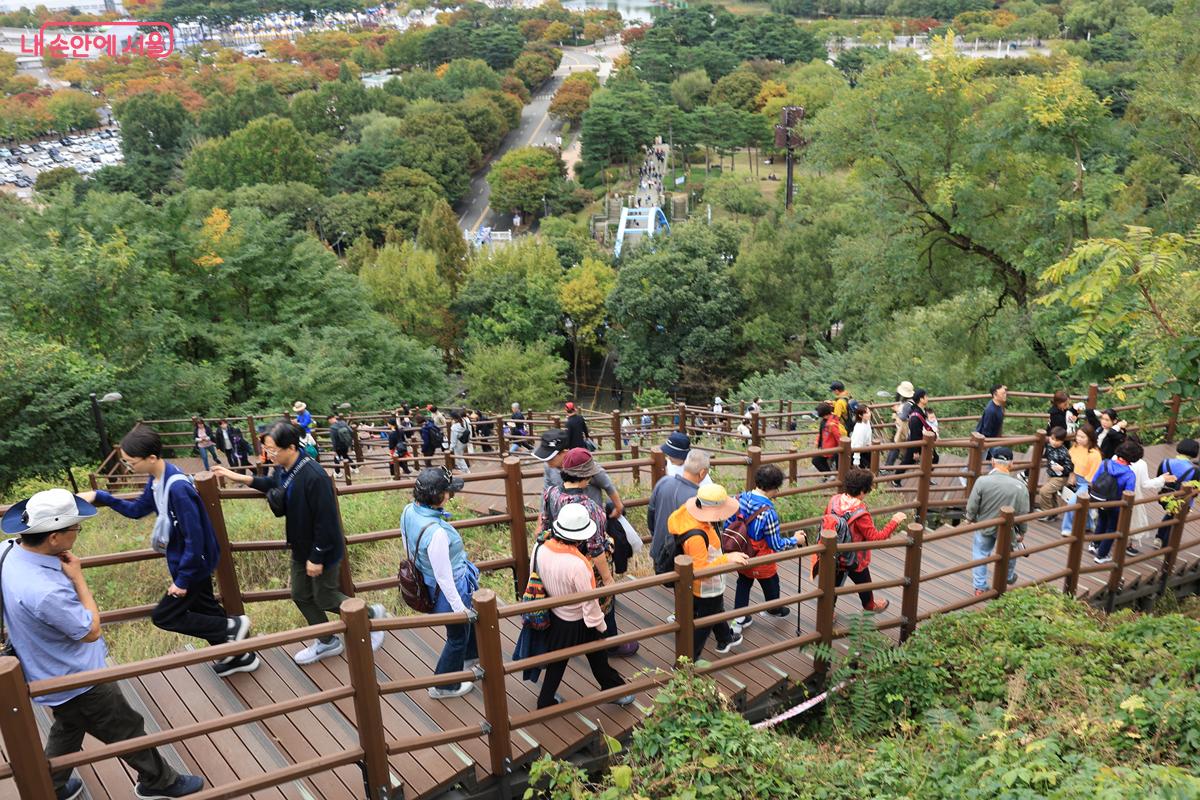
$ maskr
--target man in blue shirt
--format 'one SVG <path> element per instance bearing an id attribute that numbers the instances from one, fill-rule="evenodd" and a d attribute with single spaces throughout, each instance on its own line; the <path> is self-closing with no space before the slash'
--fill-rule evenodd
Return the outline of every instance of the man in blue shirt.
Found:
<path id="1" fill-rule="evenodd" d="M 1195 439 L 1183 439 L 1176 446 L 1177 457 L 1164 459 L 1160 464 L 1157 475 L 1161 476 L 1168 473 L 1176 477 L 1175 485 L 1168 488 L 1173 490 L 1200 477 L 1195 461 L 1200 454 L 1200 445 Z M 1172 525 L 1166 523 L 1170 523 L 1175 519 L 1175 515 L 1167 512 L 1162 519 L 1163 525 L 1157 532 L 1157 537 L 1163 547 L 1167 545 Z M 1189 499 L 1189 506 L 1194 502 Z"/>
<path id="2" fill-rule="evenodd" d="M 100 630 L 100 611 L 83 577 L 81 560 L 71 552 L 84 520 L 97 514 L 93 505 L 61 488 L 40 492 L 10 508 L 0 524 L 5 534 L 19 534 L 21 539 L 4 544 L 0 589 L 5 624 L 26 679 L 33 682 L 104 668 L 107 651 Z M 45 749 L 47 759 L 80 751 L 86 733 L 107 744 L 145 735 L 144 719 L 127 703 L 118 685 L 107 683 L 40 696 L 34 700 L 50 708 L 54 718 Z M 139 774 L 134 796 L 143 800 L 184 797 L 202 790 L 202 778 L 176 773 L 155 749 L 146 749 L 120 757 Z M 84 784 L 67 769 L 52 774 L 57 800 L 72 800 L 82 794 Z"/>
<path id="3" fill-rule="evenodd" d="M 153 513 L 157 515 L 151 546 L 165 554 L 171 583 L 151 615 L 152 623 L 161 629 L 196 637 L 215 645 L 245 639 L 252 624 L 248 615 L 228 616 L 214 595 L 212 576 L 220 556 L 219 544 L 202 500 L 189 478 L 177 467 L 162 459 L 162 441 L 156 430 L 140 423 L 123 438 L 120 445 L 122 460 L 133 473 L 150 476 L 141 495 L 132 501 L 118 499 L 105 490 L 80 494 L 86 501 L 109 507 L 126 518 L 139 519 Z M 252 652 L 219 660 L 213 667 L 219 677 L 256 670 L 261 662 L 256 654 Z"/>
<path id="4" fill-rule="evenodd" d="M 981 433 L 986 438 L 998 438 L 1002 436 L 1007 396 L 1007 387 L 1002 384 L 995 384 L 990 389 L 991 398 L 987 404 L 974 431 Z M 991 459 L 991 448 L 984 455 L 985 459 Z"/>

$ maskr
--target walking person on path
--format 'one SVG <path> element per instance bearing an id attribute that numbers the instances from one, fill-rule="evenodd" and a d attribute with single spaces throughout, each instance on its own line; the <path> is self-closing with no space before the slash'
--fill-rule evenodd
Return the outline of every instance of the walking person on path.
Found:
<path id="1" fill-rule="evenodd" d="M 1127 443 L 1130 447 L 1130 466 L 1135 476 L 1135 500 L 1147 500 L 1158 495 L 1165 488 L 1174 488 L 1178 478 L 1171 472 L 1161 472 L 1154 478 L 1149 477 L 1149 467 L 1144 458 L 1144 449 L 1141 444 L 1131 439 Z M 1130 525 L 1131 530 L 1148 527 L 1152 522 L 1151 515 L 1151 503 L 1136 504 L 1132 509 Z M 1127 555 L 1134 556 L 1139 554 L 1146 538 L 1151 535 L 1148 531 L 1131 535 L 1127 548 Z"/>
<path id="2" fill-rule="evenodd" d="M 670 515 L 667 526 L 674 539 L 675 552 L 691 557 L 695 571 L 730 563 L 744 565 L 749 558 L 741 552 L 723 554 L 719 537 L 714 526 L 734 516 L 738 510 L 738 501 L 729 496 L 723 486 L 714 483 L 699 489 L 695 497 L 685 502 Z M 694 622 L 693 662 L 699 659 L 711 631 L 717 640 L 716 653 L 726 654 L 742 643 L 742 636 L 734 632 L 727 621 L 703 626 L 702 617 L 719 614 L 724 611 L 725 574 L 698 577 L 693 583 Z"/>
<path id="3" fill-rule="evenodd" d="M 565 596 L 591 590 L 597 587 L 592 564 L 585 551 L 598 532 L 598 524 L 592 513 L 581 504 L 570 503 L 562 506 L 549 531 L 549 538 L 535 546 L 532 558 L 549 598 Z M 551 608 L 549 617 L 550 626 L 546 633 L 546 651 L 551 652 L 593 642 L 610 631 L 599 601 L 593 598 L 584 602 Z M 557 692 L 567 665 L 567 659 L 548 664 L 537 702 L 537 708 L 547 708 L 563 701 Z M 599 650 L 586 655 L 591 670 L 602 691 L 624 685 L 624 679 L 608 662 L 607 650 Z M 613 701 L 618 707 L 633 704 L 635 696 L 629 693 Z"/>
<path id="4" fill-rule="evenodd" d="M 1074 491 L 1076 499 L 1087 495 L 1088 488 L 1102 460 L 1102 455 L 1097 445 L 1095 428 L 1088 424 L 1084 424 L 1077 429 L 1074 436 L 1074 443 L 1069 452 L 1073 467 L 1073 483 L 1067 483 Z M 1073 530 L 1074 511 L 1067 511 L 1063 517 L 1061 532 L 1062 537 L 1070 536 Z M 1096 512 L 1092 510 L 1086 523 L 1086 531 L 1090 532 L 1095 529 Z"/>
<path id="5" fill-rule="evenodd" d="M 884 540 L 892 536 L 907 516 L 902 512 L 896 512 L 882 529 L 877 529 L 864 500 L 874 486 L 874 476 L 868 469 L 851 468 L 846 474 L 845 491 L 830 498 L 822 522 L 823 529 L 838 531 L 840 522 L 852 542 L 860 542 Z M 863 550 L 838 554 L 835 586 L 841 587 L 847 577 L 858 586 L 872 582 L 870 573 L 871 550 Z M 875 600 L 871 590 L 858 593 L 864 612 L 882 612 L 888 608 L 889 600 Z M 819 573 L 819 554 L 814 554 L 811 564 L 811 576 L 816 579 Z"/>
<path id="6" fill-rule="evenodd" d="M 273 514 L 285 517 L 285 535 L 291 554 L 290 584 L 292 600 L 310 626 L 328 622 L 328 614 L 338 614 L 342 603 L 349 598 L 339 589 L 339 567 L 345 552 L 345 542 L 331 480 L 315 460 L 300 452 L 300 428 L 288 422 L 278 422 L 271 426 L 265 437 L 265 450 L 277 466 L 271 476 L 251 477 L 218 466 L 214 472 L 265 494 Z M 308 665 L 343 652 L 344 646 L 340 637 L 330 634 L 297 652 L 293 658 L 298 665 Z M 368 617 L 377 619 L 389 616 L 381 604 L 373 604 L 368 607 Z M 383 644 L 384 632 L 371 632 L 371 648 L 376 650 Z"/>
<path id="7" fill-rule="evenodd" d="M 870 408 L 865 402 L 856 406 L 853 413 L 854 417 L 854 423 L 851 435 L 851 445 L 854 450 L 867 447 L 873 444 L 873 432 L 871 419 L 872 415 Z M 852 456 L 852 466 L 866 468 L 870 465 L 871 459 L 870 453 L 854 452 Z"/>
<path id="8" fill-rule="evenodd" d="M 443 442 L 442 429 L 433 418 L 427 416 L 422 421 L 419 430 L 421 442 L 421 453 L 424 458 L 426 468 L 432 468 L 432 456 L 441 449 Z"/>
<path id="9" fill-rule="evenodd" d="M 771 554 L 798 547 L 799 543 L 795 537 L 784 536 L 781 531 L 781 520 L 773 502 L 783 485 L 784 477 L 779 467 L 770 464 L 759 467 L 755 475 L 755 489 L 741 494 L 737 498 L 739 507 L 736 517 L 747 521 L 747 535 L 754 548 L 754 557 Z M 734 609 L 747 607 L 750 602 L 750 593 L 755 581 L 759 583 L 765 601 L 777 600 L 780 596 L 780 580 L 776 562 L 752 567 L 739 571 L 735 589 Z M 783 618 L 789 616 L 790 608 L 782 607 L 760 613 L 764 616 Z M 734 620 L 742 630 L 753 623 L 753 618 L 747 615 Z"/>
<path id="10" fill-rule="evenodd" d="M 1120 499 L 1126 491 L 1135 492 L 1137 487 L 1136 476 L 1129 464 L 1141 458 L 1141 446 L 1127 439 L 1117 447 L 1111 459 L 1106 458 L 1101 463 L 1093 479 L 1090 492 L 1093 499 L 1100 501 Z M 1109 534 L 1117 531 L 1120 507 L 1098 509 L 1097 534 Z M 1094 561 L 1098 564 L 1112 563 L 1111 552 L 1115 538 L 1089 544 L 1089 552 L 1094 553 Z M 1098 496 L 1107 480 L 1101 477 L 1106 474 L 1115 478 L 1115 491 L 1112 496 L 1107 498 Z"/>
<path id="11" fill-rule="evenodd" d="M 595 449 L 589 446 L 590 440 L 589 433 L 586 421 L 573 402 L 569 402 L 564 405 L 567 416 L 564 425 L 567 436 L 567 449 L 582 448 Z"/>
<path id="12" fill-rule="evenodd" d="M 469 472 L 469 465 L 466 456 L 469 450 L 469 444 L 472 432 L 470 423 L 460 408 L 451 412 L 452 423 L 450 432 L 451 440 L 451 449 L 455 458 L 455 468 L 460 472 Z"/>
<path id="13" fill-rule="evenodd" d="M 647 525 L 652 535 L 650 554 L 652 561 L 657 564 L 660 560 L 659 555 L 664 548 L 673 546 L 673 537 L 669 527 L 669 520 L 674 511 L 695 496 L 700 486 L 712 483 L 709 473 L 710 457 L 708 453 L 700 450 L 690 450 L 684 460 L 679 474 L 666 476 L 654 486 L 647 508 Z"/>
<path id="14" fill-rule="evenodd" d="M 340 479 L 342 475 L 342 465 L 344 462 L 352 473 L 358 473 L 358 468 L 353 465 L 350 455 L 350 450 L 353 445 L 355 436 L 353 429 L 336 413 L 329 416 L 329 433 L 334 452 L 334 477 Z"/>
<path id="15" fill-rule="evenodd" d="M 201 417 L 193 417 L 193 435 L 195 446 L 199 453 L 204 470 L 208 470 L 210 466 L 209 460 L 210 456 L 217 465 L 222 463 L 217 454 L 217 450 L 212 431 L 206 422 Z"/>
<path id="16" fill-rule="evenodd" d="M 1012 507 L 1018 517 L 1029 512 L 1029 494 L 1027 484 L 1011 472 L 1013 451 L 1005 445 L 991 448 L 992 471 L 976 480 L 968 499 L 964 520 L 969 523 L 999 517 L 1003 507 Z M 972 561 L 990 556 L 996 545 L 997 529 L 993 527 L 975 532 L 972 554 Z M 986 593 L 989 589 L 988 578 L 988 566 L 984 564 L 973 568 L 973 583 L 976 596 Z M 1016 550 L 1023 541 L 1027 526 L 1023 521 L 1013 524 L 1011 549 Z M 1016 582 L 1016 558 L 1009 559 L 1007 582 L 1010 586 Z"/>
<path id="17" fill-rule="evenodd" d="M 228 419 L 221 419 L 218 424 L 215 439 L 217 446 L 225 454 L 229 467 L 249 466 L 249 448 L 239 428 L 229 426 Z"/>
<path id="18" fill-rule="evenodd" d="M 122 500 L 103 490 L 81 493 L 82 498 L 101 507 L 108 507 L 126 518 L 139 519 L 152 514 L 157 515 L 151 539 L 151 548 L 164 554 L 171 582 L 151 614 L 151 622 L 160 629 L 202 639 L 213 645 L 242 640 L 248 635 L 252 623 L 248 615 L 229 616 L 214 597 L 213 578 L 220 555 L 219 544 L 204 504 L 189 477 L 176 466 L 163 459 L 161 436 L 150 426 L 137 425 L 120 442 L 122 460 L 133 473 L 149 476 L 143 491 L 136 500 Z M 261 662 L 256 654 L 252 652 L 219 660 L 212 668 L 219 677 L 256 670 Z"/>
<path id="19" fill-rule="evenodd" d="M 911 382 L 903 380 L 896 388 L 896 403 L 893 409 L 893 420 L 895 427 L 893 441 L 898 444 L 907 440 L 908 432 L 908 418 L 914 404 L 912 400 L 915 390 Z M 886 460 L 886 466 L 893 466 L 902 455 L 902 451 L 898 448 L 889 451 Z"/>
<path id="20" fill-rule="evenodd" d="M 1159 466 L 1157 474 L 1161 476 L 1165 474 L 1174 475 L 1176 479 L 1173 486 L 1180 487 L 1189 482 L 1195 481 L 1199 473 L 1195 462 L 1200 453 L 1200 446 L 1195 439 L 1183 439 L 1176 446 L 1176 457 L 1164 459 Z M 1156 534 L 1161 546 L 1165 547 L 1168 543 L 1171 527 L 1168 523 L 1175 519 L 1174 513 L 1167 512 L 1162 518 L 1163 526 L 1159 528 Z M 1195 500 L 1189 500 L 1189 507 L 1193 504 Z"/>
<path id="21" fill-rule="evenodd" d="M 975 428 L 975 432 L 981 433 L 985 438 L 995 439 L 1002 436 L 1005 411 L 1007 399 L 1007 387 L 1002 384 L 995 384 L 990 389 L 991 398 L 988 402 Z M 990 449 L 985 454 L 985 459 L 991 457 Z"/>
<path id="22" fill-rule="evenodd" d="M 450 522 L 444 506 L 455 493 L 463 488 L 464 482 L 443 466 L 421 470 L 413 490 L 413 501 L 406 506 L 401 514 L 400 523 L 406 550 L 434 600 L 433 613 L 462 612 L 473 613 L 471 596 L 479 585 L 479 571 L 467 554 L 462 537 Z M 473 624 L 446 624 L 445 643 L 434 670 L 435 675 L 461 672 L 468 663 L 479 659 Z M 473 682 L 462 682 L 428 688 L 428 694 L 432 699 L 444 700 L 465 695 L 473 689 Z"/>
<path id="23" fill-rule="evenodd" d="M 93 504 L 60 488 L 39 492 L 8 509 L 0 523 L 3 533 L 20 536 L 2 545 L 0 564 L 8 568 L 0 576 L 0 605 L 8 637 L 28 682 L 47 680 L 106 668 L 107 649 L 101 632 L 99 608 L 84 577 L 81 560 L 72 551 L 85 521 L 97 513 Z M 88 733 L 105 745 L 146 735 L 144 718 L 129 705 L 119 684 L 110 682 L 35 697 L 32 701 L 48 708 L 53 719 L 44 749 L 47 760 L 79 752 Z M 138 776 L 133 795 L 141 800 L 176 798 L 194 794 L 203 788 L 202 777 L 178 774 L 156 749 L 144 749 L 120 757 Z M 52 772 L 56 800 L 74 800 L 84 793 L 83 781 L 69 769 Z"/>
<path id="24" fill-rule="evenodd" d="M 311 413 L 307 409 L 307 404 L 298 400 L 293 403 L 292 410 L 296 416 L 295 424 L 307 433 L 311 433 L 315 426 Z"/>

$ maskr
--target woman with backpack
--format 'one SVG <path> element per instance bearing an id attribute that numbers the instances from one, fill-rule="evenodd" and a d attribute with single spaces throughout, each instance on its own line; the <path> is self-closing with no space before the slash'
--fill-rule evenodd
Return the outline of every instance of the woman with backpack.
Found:
<path id="1" fill-rule="evenodd" d="M 863 499 L 873 488 L 874 476 L 868 469 L 852 468 L 846 475 L 844 492 L 833 496 L 827 505 L 821 529 L 838 532 L 838 543 L 877 541 L 889 538 L 906 518 L 904 512 L 896 512 L 882 529 L 877 529 Z M 838 554 L 835 586 L 841 586 L 848 576 L 856 585 L 871 583 L 870 569 L 871 550 L 862 550 Z M 890 605 L 888 600 L 875 600 L 871 591 L 858 593 L 865 612 L 882 612 Z M 814 554 L 811 571 L 813 578 L 818 576 L 820 560 L 819 554 Z"/>
<path id="2" fill-rule="evenodd" d="M 834 406 L 827 402 L 822 402 L 816 407 L 815 412 L 819 419 L 819 426 L 815 444 L 817 449 L 827 449 L 840 447 L 840 438 L 847 434 L 840 418 L 834 412 Z M 820 455 L 813 457 L 813 464 L 819 472 L 830 472 L 837 469 L 838 456 L 835 454 L 831 456 Z"/>
<path id="3" fill-rule="evenodd" d="M 421 420 L 419 430 L 421 445 L 421 453 L 425 460 L 425 468 L 433 468 L 432 457 L 442 447 L 443 441 L 442 431 L 434 419 L 427 416 L 422 419 L 419 414 L 417 419 Z"/>
<path id="4" fill-rule="evenodd" d="M 427 588 L 433 603 L 432 613 L 464 612 L 471 610 L 471 595 L 479 586 L 479 570 L 468 557 L 462 537 L 450 522 L 444 507 L 453 494 L 463 488 L 464 482 L 444 467 L 426 468 L 419 473 L 413 491 L 413 501 L 404 508 L 399 521 L 406 552 Z M 461 672 L 467 662 L 478 658 L 473 626 L 469 623 L 446 624 L 445 644 L 434 670 L 434 674 Z M 472 690 L 473 682 L 462 682 L 428 688 L 430 698 L 441 700 L 463 696 Z"/>
<path id="5" fill-rule="evenodd" d="M 463 410 L 457 409 L 451 412 L 451 449 L 455 457 L 455 468 L 460 472 L 469 472 L 469 464 L 465 457 L 469 451 L 469 443 L 471 439 L 472 431 L 470 423 L 465 417 Z"/>
<path id="6" fill-rule="evenodd" d="M 1119 446 L 1111 459 L 1107 458 L 1102 461 L 1094 477 L 1089 490 L 1092 499 L 1096 501 L 1108 501 L 1120 499 L 1125 491 L 1134 492 L 1137 486 L 1135 474 L 1129 465 L 1133 461 L 1141 457 L 1141 447 L 1132 442 L 1126 441 Z M 1120 511 L 1120 507 L 1098 508 L 1098 520 L 1095 534 L 1110 534 L 1116 531 Z M 1112 563 L 1111 555 L 1114 539 L 1108 539 L 1103 541 L 1089 544 L 1088 551 L 1094 553 L 1094 561 L 1098 564 Z"/>
<path id="7" fill-rule="evenodd" d="M 1179 486 L 1195 480 L 1200 476 L 1195 460 L 1200 453 L 1200 446 L 1195 439 L 1183 439 L 1176 446 L 1177 457 L 1164 459 L 1160 464 L 1157 475 L 1172 474 L 1176 479 L 1174 486 Z M 1158 529 L 1157 536 L 1162 546 L 1166 546 L 1168 542 L 1171 528 L 1171 524 L 1164 524 L 1174 520 L 1174 514 L 1168 513 L 1163 516 L 1162 521 L 1164 525 Z"/>
<path id="8" fill-rule="evenodd" d="M 919 442 L 923 440 L 924 431 L 933 432 L 936 438 L 938 431 L 931 422 L 929 407 L 928 391 L 922 388 L 914 392 L 908 418 L 908 433 L 907 442 Z M 917 462 L 917 455 L 920 451 L 920 447 L 910 447 L 905 449 L 901 462 L 902 465 L 911 465 Z M 933 456 L 933 463 L 938 463 L 939 457 L 935 449 Z"/>
<path id="9" fill-rule="evenodd" d="M 531 573 L 539 575 L 547 597 L 553 598 L 596 589 L 592 560 L 587 554 L 591 542 L 601 531 L 594 513 L 582 503 L 574 502 L 562 505 L 544 538 L 536 547 L 532 559 Z M 545 642 L 546 652 L 560 650 L 591 642 L 613 633 L 597 599 L 551 608 Z M 547 665 L 536 708 L 545 708 L 563 702 L 557 692 L 567 665 L 567 658 Z M 599 650 L 586 655 L 593 675 L 602 691 L 624 685 L 625 681 L 610 664 L 605 650 Z M 635 698 L 632 693 L 612 701 L 618 706 L 631 705 Z"/>

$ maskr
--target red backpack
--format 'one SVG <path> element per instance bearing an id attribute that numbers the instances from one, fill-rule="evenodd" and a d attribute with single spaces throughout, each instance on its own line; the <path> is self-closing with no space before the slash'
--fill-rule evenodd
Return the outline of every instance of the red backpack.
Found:
<path id="1" fill-rule="evenodd" d="M 739 512 L 726 526 L 720 536 L 721 546 L 724 553 L 740 552 L 751 558 L 759 554 L 749 534 L 750 523 L 771 506 L 763 505 L 747 517 Z"/>

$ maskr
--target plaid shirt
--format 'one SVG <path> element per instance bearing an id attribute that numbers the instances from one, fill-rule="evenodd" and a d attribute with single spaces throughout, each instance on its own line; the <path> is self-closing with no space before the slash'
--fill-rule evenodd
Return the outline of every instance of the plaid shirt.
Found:
<path id="1" fill-rule="evenodd" d="M 579 503 L 585 506 L 597 527 L 596 532 L 587 542 L 587 555 L 594 559 L 610 549 L 610 541 L 607 535 L 607 522 L 604 509 L 596 504 L 587 494 L 585 489 L 572 490 L 552 485 L 544 491 L 539 522 L 538 542 L 542 542 L 551 537 L 553 523 L 564 506 L 571 503 Z"/>
<path id="2" fill-rule="evenodd" d="M 739 513 L 747 518 L 762 506 L 768 507 L 758 517 L 751 521 L 748 527 L 748 534 L 751 539 L 757 541 L 764 541 L 771 550 L 777 552 L 797 547 L 799 542 L 793 537 L 782 536 L 780 519 L 772 501 L 763 495 L 752 492 L 744 492 L 738 496 Z"/>

